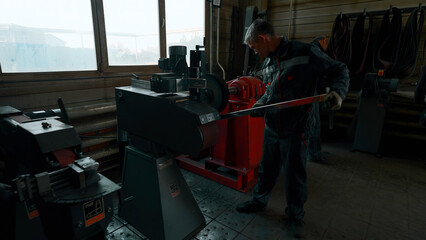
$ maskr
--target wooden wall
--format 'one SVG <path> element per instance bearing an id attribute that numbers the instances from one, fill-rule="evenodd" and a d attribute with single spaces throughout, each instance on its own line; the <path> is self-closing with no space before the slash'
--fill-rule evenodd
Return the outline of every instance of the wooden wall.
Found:
<path id="1" fill-rule="evenodd" d="M 228 61 L 230 54 L 234 54 L 230 50 L 231 29 L 233 8 L 239 8 L 242 1 L 238 0 L 229 0 L 225 1 L 222 1 L 222 7 L 219 9 L 214 7 L 213 22 L 213 50 L 213 72 L 223 77 L 223 72 L 217 63 L 217 54 L 216 49 L 219 48 L 219 62 L 225 70 L 225 80 L 230 80 L 227 75 L 231 71 L 228 68 Z M 206 29 L 210 29 L 210 18 L 211 10 L 207 3 L 206 5 L 207 6 L 206 13 Z M 210 42 L 209 41 L 209 32 L 206 32 L 206 41 Z M 219 33 L 217 31 L 217 24 L 219 24 Z M 217 40 L 217 34 L 219 34 L 219 42 Z M 220 14 L 218 23 L 217 15 Z M 210 51 L 206 53 L 209 55 Z M 206 60 L 209 61 L 209 58 Z"/>
<path id="2" fill-rule="evenodd" d="M 224 0 L 220 12 L 220 29 L 219 58 L 221 64 L 225 69 L 228 76 L 230 71 L 227 67 L 230 53 L 229 48 L 231 33 L 231 23 L 232 7 L 239 7 L 242 14 L 242 18 L 244 18 L 245 9 L 249 6 L 256 6 L 260 11 L 267 10 L 267 20 L 271 22 L 275 28 L 277 34 L 285 36 L 293 40 L 297 40 L 305 42 L 311 42 L 317 35 L 323 35 L 330 37 L 334 20 L 339 13 L 358 13 L 363 12 L 364 8 L 368 11 L 376 11 L 389 9 L 390 5 L 399 8 L 407 8 L 419 6 L 419 1 L 411 0 L 404 1 L 384 0 L 377 1 L 367 0 L 299 0 L 293 0 L 292 5 L 292 17 L 290 22 L 290 0 L 248 0 L 244 1 L 236 0 Z M 423 44 L 426 38 L 426 27 L 423 28 L 422 42 L 419 52 L 419 66 L 421 63 L 424 51 Z M 218 74 L 223 74 L 216 62 L 216 52 L 214 52 L 214 62 L 213 71 Z M 381 15 L 375 18 L 375 29 L 380 25 Z M 216 24 L 214 27 L 214 49 L 216 49 Z M 206 21 L 208 24 L 209 18 L 210 10 L 206 9 Z M 404 25 L 409 13 L 404 13 L 403 17 Z M 214 18 L 214 22 L 217 23 L 217 10 L 215 10 Z M 351 18 L 351 25 L 353 28 L 356 18 Z M 239 64 L 243 65 L 243 61 Z"/>
<path id="3" fill-rule="evenodd" d="M 305 42 L 311 42 L 317 35 L 323 35 L 330 37 L 334 20 L 340 12 L 345 14 L 350 13 L 362 13 L 365 8 L 367 12 L 372 11 L 377 11 L 389 9 L 391 5 L 400 9 L 405 8 L 418 7 L 420 2 L 415 0 L 400 1 L 388 0 L 370 1 L 372 0 L 329 0 L 325 1 L 315 0 L 293 0 L 292 9 L 292 17 L 290 22 L 290 0 L 269 0 L 268 19 L 274 26 L 278 34 L 283 35 L 293 40 L 297 40 Z M 422 63 L 422 57 L 425 51 L 423 44 L 426 38 L 426 27 L 423 27 L 422 40 L 419 51 L 418 66 Z M 376 29 L 380 26 L 381 16 L 377 16 L 374 20 L 374 25 Z M 403 27 L 410 13 L 403 13 Z M 351 28 L 354 24 L 356 19 L 354 16 L 351 20 Z M 290 27 L 290 35 L 289 32 L 289 25 Z"/>
<path id="4" fill-rule="evenodd" d="M 293 0 L 292 7 L 292 17 L 290 22 L 290 0 L 269 0 L 268 9 L 268 19 L 274 26 L 277 34 L 286 36 L 293 40 L 297 40 L 305 42 L 311 42 L 317 35 L 323 35 L 330 37 L 334 20 L 340 12 L 346 14 L 363 12 L 365 7 L 367 12 L 372 11 L 379 11 L 389 9 L 391 5 L 400 9 L 405 8 L 419 7 L 419 1 L 411 0 L 404 1 L 384 0 L 375 1 L 367 0 Z M 426 25 L 422 33 L 422 40 L 420 44 L 416 70 L 411 78 L 400 81 L 398 91 L 392 95 L 392 102 L 386 116 L 384 130 L 383 134 L 399 141 L 403 139 L 424 142 L 426 141 L 426 128 L 419 125 L 418 120 L 421 112 L 425 109 L 424 105 L 417 104 L 413 104 L 414 85 L 418 80 L 419 66 L 426 64 L 423 60 L 423 54 L 425 54 L 424 43 L 426 36 Z M 342 109 L 335 113 L 335 127 L 343 129 L 347 129 L 350 125 L 355 114 L 357 104 L 356 99 L 357 92 L 349 92 L 348 97 L 344 102 Z M 376 30 L 379 27 L 382 16 L 378 16 L 374 18 L 374 26 Z M 410 13 L 403 13 L 403 28 Z M 356 19 L 354 16 L 351 20 L 351 28 L 354 24 Z M 289 24 L 291 27 L 289 32 Z"/>
<path id="5" fill-rule="evenodd" d="M 236 77 L 242 75 L 244 60 L 244 55 L 245 47 L 241 44 L 238 46 L 234 46 L 235 53 L 230 50 L 230 44 L 231 34 L 232 34 L 234 38 L 238 38 L 240 43 L 242 42 L 242 34 L 231 33 L 232 17 L 233 8 L 238 8 L 240 16 L 239 22 L 240 26 L 244 25 L 245 10 L 249 6 L 256 6 L 261 11 L 266 10 L 268 5 L 268 0 L 224 0 L 220 9 L 219 46 L 219 61 L 225 70 L 225 80 L 231 80 Z M 222 71 L 216 62 L 217 53 L 214 51 L 214 61 L 213 72 L 222 76 Z M 214 25 L 214 50 L 217 46 L 217 30 L 216 25 Z M 214 19 L 215 24 L 217 23 L 217 10 L 215 10 Z M 230 57 L 236 61 L 232 64 L 229 63 Z M 237 69 L 229 69 L 230 66 L 233 66 Z M 233 20 L 237 22 L 237 19 Z M 235 56 L 229 56 L 232 54 Z"/>

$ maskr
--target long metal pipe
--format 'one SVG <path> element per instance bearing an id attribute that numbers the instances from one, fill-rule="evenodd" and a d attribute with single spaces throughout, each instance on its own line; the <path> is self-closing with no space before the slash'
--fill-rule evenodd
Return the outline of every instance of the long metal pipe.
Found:
<path id="1" fill-rule="evenodd" d="M 217 24 L 217 30 L 216 35 L 217 33 L 217 38 L 216 55 L 216 60 L 218 65 L 221 69 L 223 74 L 223 80 L 226 81 L 225 71 L 222 65 L 220 64 L 219 59 L 219 30 L 220 12 L 220 8 L 218 8 L 217 15 L 217 21 L 216 26 Z"/>
<path id="2" fill-rule="evenodd" d="M 211 12 L 210 15 L 210 52 L 209 56 L 210 60 L 209 66 L 210 70 L 209 68 L 210 73 L 213 73 L 213 40 L 213 15 L 214 11 L 212 1 L 210 3 Z"/>

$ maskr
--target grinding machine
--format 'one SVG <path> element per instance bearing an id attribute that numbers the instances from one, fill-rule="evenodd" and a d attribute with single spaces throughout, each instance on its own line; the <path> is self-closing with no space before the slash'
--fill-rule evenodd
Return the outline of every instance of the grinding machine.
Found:
<path id="1" fill-rule="evenodd" d="M 216 121 L 220 119 L 218 108 L 224 108 L 228 102 L 225 82 L 214 75 L 206 74 L 199 70 L 187 71 L 185 56 L 173 56 L 174 53 L 186 53 L 186 47 L 175 46 L 170 49 L 171 59 L 159 59 L 160 65 L 166 72 L 154 74 L 149 82 L 132 78 L 131 86 L 116 88 L 117 120 L 119 131 L 125 131 L 128 139 L 128 145 L 125 149 L 119 216 L 128 222 L 150 239 L 186 239 L 205 226 L 205 220 L 191 192 L 174 160 L 175 156 L 182 154 L 190 154 L 195 155 L 204 149 L 208 149 L 218 141 L 219 131 Z M 202 69 L 203 61 L 196 61 L 192 60 L 191 63 L 197 63 L 197 68 Z M 167 72 L 168 66 L 178 67 L 171 72 Z"/>
<path id="2" fill-rule="evenodd" d="M 0 184 L 2 207 L 1 223 L 5 223 L 2 235 L 9 239 L 104 239 L 105 231 L 113 215 L 113 194 L 120 190 L 119 186 L 102 175 L 97 171 L 99 163 L 89 157 L 83 156 L 81 152 L 81 141 L 78 134 L 72 126 L 66 123 L 67 115 L 61 100 L 59 100 L 61 110 L 40 111 L 24 113 L 19 110 L 9 106 L 0 106 L 0 157 L 5 165 L 4 184 Z M 63 122 L 58 120 L 58 114 L 62 115 Z"/>
<path id="3" fill-rule="evenodd" d="M 119 136 L 125 136 L 128 144 L 125 148 L 119 216 L 151 239 L 189 239 L 205 225 L 205 220 L 175 160 L 184 168 L 239 190 L 244 191 L 253 186 L 257 179 L 257 168 L 260 160 L 264 126 L 263 118 L 248 118 L 249 112 L 275 110 L 323 100 L 324 95 L 252 108 L 257 99 L 264 93 L 265 88 L 259 79 L 252 77 L 241 77 L 227 83 L 215 74 L 205 74 L 205 53 L 198 48 L 191 52 L 191 64 L 187 68 L 185 58 L 186 46 L 172 46 L 169 51 L 171 55 L 169 59 L 159 59 L 159 66 L 165 72 L 153 74 L 149 82 L 135 78 L 131 80 L 131 85 L 115 88 Z M 225 173 L 219 173 L 222 167 L 237 173 L 237 177 L 230 177 Z M 199 154 L 207 150 L 207 157 Z"/>

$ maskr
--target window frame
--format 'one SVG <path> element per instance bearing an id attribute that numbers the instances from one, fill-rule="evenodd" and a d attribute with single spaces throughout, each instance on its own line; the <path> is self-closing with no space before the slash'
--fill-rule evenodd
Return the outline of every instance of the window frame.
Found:
<path id="1" fill-rule="evenodd" d="M 91 0 L 92 15 L 94 35 L 96 59 L 97 70 L 70 71 L 34 72 L 10 73 L 3 73 L 0 65 L 0 76 L 3 78 L 7 77 L 8 81 L 6 82 L 40 80 L 45 80 L 67 78 L 101 78 L 104 76 L 120 76 L 125 73 L 148 74 L 162 71 L 158 67 L 158 65 L 143 65 L 121 66 L 110 66 L 108 62 L 108 52 L 107 47 L 104 10 L 103 9 L 103 0 Z M 165 0 L 158 0 L 159 17 L 158 21 L 159 33 L 159 40 L 160 58 L 166 58 L 166 28 L 165 23 L 166 19 L 165 12 Z M 205 21 L 205 32 L 206 44 L 208 47 L 208 42 L 209 24 Z M 207 11 L 207 4 L 205 4 L 205 18 L 207 19 L 209 11 Z"/>

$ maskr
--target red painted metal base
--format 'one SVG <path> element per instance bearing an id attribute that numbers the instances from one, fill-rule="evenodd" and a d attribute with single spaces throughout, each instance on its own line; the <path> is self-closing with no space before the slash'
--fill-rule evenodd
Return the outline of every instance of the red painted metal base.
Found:
<path id="1" fill-rule="evenodd" d="M 241 117 L 219 120 L 217 123 L 220 129 L 219 142 L 211 148 L 211 156 L 195 160 L 188 156 L 184 155 L 177 157 L 178 163 L 182 168 L 210 179 L 239 191 L 245 192 L 252 188 L 257 182 L 257 172 L 262 153 L 262 147 L 264 126 L 264 122 L 263 118 L 253 118 L 247 115 Z M 264 92 L 264 86 L 259 79 L 252 77 L 243 77 L 228 82 L 228 87 L 232 87 L 237 90 L 235 94 L 231 95 L 227 107 L 220 113 L 222 114 L 250 108 Z"/>

